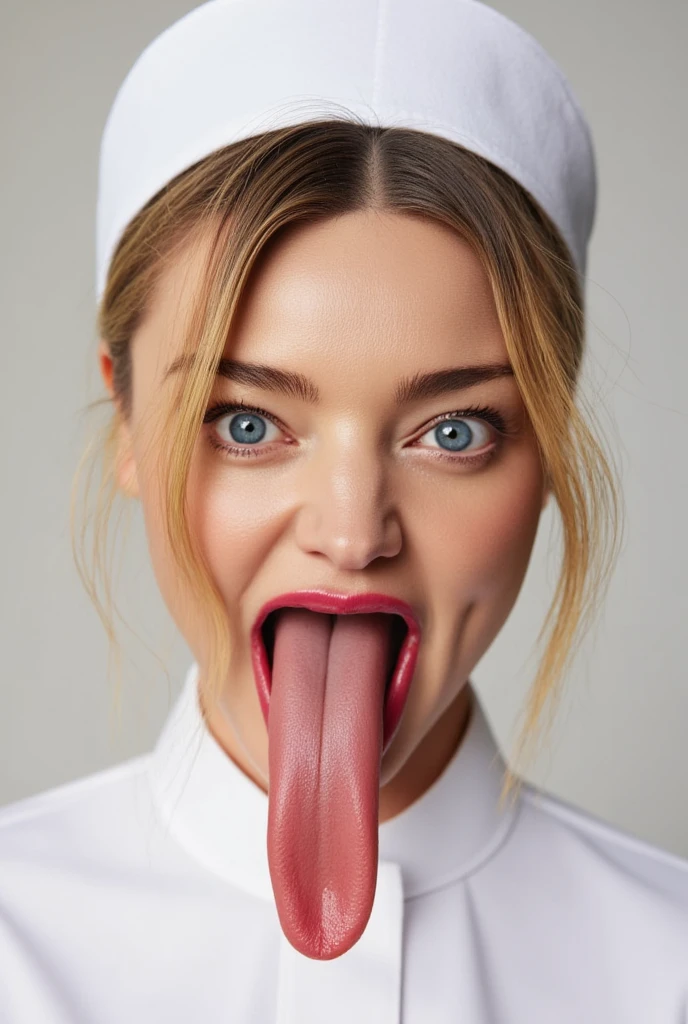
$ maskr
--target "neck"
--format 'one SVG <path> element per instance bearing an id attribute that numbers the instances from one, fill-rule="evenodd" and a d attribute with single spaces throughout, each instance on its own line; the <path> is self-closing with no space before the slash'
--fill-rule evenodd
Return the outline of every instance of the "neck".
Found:
<path id="1" fill-rule="evenodd" d="M 425 793 L 442 773 L 460 746 L 468 726 L 472 704 L 470 687 L 465 683 L 456 697 L 424 737 L 393 779 L 380 789 L 379 820 L 382 823 L 398 815 Z"/>
<path id="2" fill-rule="evenodd" d="M 457 751 L 466 733 L 470 718 L 472 703 L 471 688 L 465 682 L 457 695 L 426 734 L 399 771 L 387 784 L 381 787 L 379 801 L 379 822 L 383 823 L 398 815 L 423 795 L 433 784 L 442 773 Z M 247 759 L 216 709 L 208 709 L 204 715 L 208 729 L 223 750 L 251 780 L 265 792 L 266 788 L 265 781 Z"/>

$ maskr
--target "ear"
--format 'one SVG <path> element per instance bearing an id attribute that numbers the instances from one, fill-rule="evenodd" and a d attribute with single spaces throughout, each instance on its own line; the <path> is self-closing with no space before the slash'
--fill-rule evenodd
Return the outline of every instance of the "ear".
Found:
<path id="1" fill-rule="evenodd" d="M 117 427 L 118 437 L 115 470 L 117 485 L 128 497 L 139 498 L 139 489 L 130 428 L 122 414 L 113 384 L 113 363 L 107 343 L 101 339 L 98 346 L 98 359 L 101 374 L 106 387 L 116 407 Z"/>

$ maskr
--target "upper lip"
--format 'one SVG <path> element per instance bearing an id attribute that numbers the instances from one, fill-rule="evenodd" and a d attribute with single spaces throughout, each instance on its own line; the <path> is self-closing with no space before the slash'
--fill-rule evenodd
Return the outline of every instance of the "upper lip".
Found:
<path id="1" fill-rule="evenodd" d="M 341 615 L 345 614 L 383 612 L 397 614 L 403 618 L 409 630 L 415 634 L 420 630 L 420 622 L 417 614 L 410 604 L 400 598 L 377 592 L 344 593 L 319 589 L 294 591 L 275 596 L 264 603 L 257 615 L 252 632 L 255 636 L 259 632 L 267 616 L 275 609 L 286 607 L 303 607 L 316 612 Z"/>

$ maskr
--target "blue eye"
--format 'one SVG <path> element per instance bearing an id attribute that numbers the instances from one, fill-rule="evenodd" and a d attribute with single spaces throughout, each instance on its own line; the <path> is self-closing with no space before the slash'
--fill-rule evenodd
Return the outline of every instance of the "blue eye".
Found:
<path id="1" fill-rule="evenodd" d="M 466 450 L 477 435 L 479 448 L 490 441 L 490 432 L 484 423 L 477 419 L 446 418 L 421 437 L 432 436 L 445 451 L 458 453 Z"/>
<path id="2" fill-rule="evenodd" d="M 229 418 L 229 431 L 233 439 L 238 443 L 256 443 L 265 437 L 266 429 L 263 418 L 253 413 L 241 413 L 240 415 L 236 415 Z"/>
<path id="3" fill-rule="evenodd" d="M 241 456 L 252 456 L 259 455 L 262 449 L 258 447 L 260 442 L 264 440 L 270 427 L 279 433 L 279 429 L 270 414 L 263 410 L 247 406 L 242 403 L 221 403 L 207 410 L 203 423 L 228 421 L 228 429 L 229 437 L 222 440 L 223 432 L 216 428 L 216 433 L 220 435 L 220 439 L 211 439 L 211 444 L 220 450 Z M 239 447 L 234 447 L 226 441 L 234 441 Z M 268 437 L 268 441 L 275 439 Z"/>
<path id="4" fill-rule="evenodd" d="M 417 440 L 432 436 L 440 450 L 438 457 L 476 465 L 491 458 L 499 448 L 500 435 L 506 435 L 514 432 L 507 424 L 502 414 L 492 407 L 484 406 L 473 406 L 467 409 L 445 414 Z M 265 410 L 239 402 L 231 403 L 221 403 L 206 410 L 203 423 L 228 421 L 228 437 L 223 439 L 221 431 L 216 428 L 210 436 L 210 442 L 212 446 L 230 456 L 241 457 L 258 457 L 265 453 L 265 446 L 259 442 L 276 440 L 282 430 L 275 418 Z M 470 443 L 477 438 L 479 451 L 469 453 Z M 490 445 L 492 431 L 498 434 L 496 442 Z M 277 432 L 276 436 L 268 437 L 270 428 Z"/>

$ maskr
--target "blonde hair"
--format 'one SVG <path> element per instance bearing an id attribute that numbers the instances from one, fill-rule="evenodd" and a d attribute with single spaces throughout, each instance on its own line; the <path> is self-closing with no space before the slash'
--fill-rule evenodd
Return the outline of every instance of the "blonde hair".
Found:
<path id="1" fill-rule="evenodd" d="M 214 233 L 184 350 L 190 356 L 164 407 L 160 435 L 160 465 L 164 480 L 165 528 L 183 579 L 207 613 L 211 656 L 205 685 L 217 696 L 227 676 L 230 655 L 225 605 L 188 527 L 185 500 L 189 464 L 231 324 L 253 266 L 269 240 L 288 225 L 370 208 L 428 217 L 452 228 L 473 247 L 489 278 L 515 379 L 532 423 L 549 486 L 561 518 L 563 549 L 557 586 L 535 645 L 546 642 L 529 695 L 515 760 L 530 751 L 547 706 L 549 731 L 563 676 L 607 588 L 619 546 L 620 496 L 613 469 L 575 402 L 584 345 L 583 295 L 572 257 L 556 226 L 518 182 L 483 158 L 443 138 L 416 130 L 365 125 L 353 116 L 275 129 L 217 150 L 175 177 L 140 210 L 125 230 L 114 253 L 97 315 L 98 334 L 108 345 L 113 364 L 114 412 L 103 438 L 89 446 L 77 470 L 72 495 L 72 544 L 78 572 L 105 626 L 111 645 L 117 645 L 112 624 L 110 581 L 104 553 L 107 529 L 116 492 L 115 462 L 118 422 L 131 415 L 132 375 L 130 344 L 162 270 L 198 228 L 210 227 Z M 85 526 L 80 531 L 80 551 L 75 530 L 76 491 L 83 465 L 92 453 L 103 463 L 93 523 L 94 536 L 90 566 L 85 553 Z M 523 781 L 507 767 L 501 799 Z M 98 596 L 98 578 L 104 589 L 104 601 Z M 91 475 L 83 500 L 87 509 Z"/>

